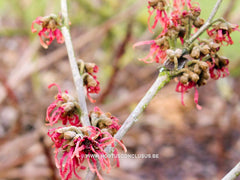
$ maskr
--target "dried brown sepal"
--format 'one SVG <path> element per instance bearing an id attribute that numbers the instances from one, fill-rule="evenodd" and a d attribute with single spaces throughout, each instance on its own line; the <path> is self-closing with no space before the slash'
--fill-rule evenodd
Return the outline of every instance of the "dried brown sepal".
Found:
<path id="1" fill-rule="evenodd" d="M 85 63 L 85 68 L 86 72 L 91 73 L 95 72 L 94 71 L 94 67 L 97 65 L 94 63 Z"/>
<path id="2" fill-rule="evenodd" d="M 200 28 L 205 22 L 204 23 L 204 19 L 198 17 L 193 23 L 193 24 L 196 28 Z"/>
<path id="3" fill-rule="evenodd" d="M 84 78 L 84 84 L 88 86 L 95 87 L 97 86 L 97 82 L 96 81 L 91 75 L 87 74 L 86 75 Z"/>

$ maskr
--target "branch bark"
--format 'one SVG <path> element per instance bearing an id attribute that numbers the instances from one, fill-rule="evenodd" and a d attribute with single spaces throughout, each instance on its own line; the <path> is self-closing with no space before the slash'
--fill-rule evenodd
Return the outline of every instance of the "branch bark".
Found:
<path id="1" fill-rule="evenodd" d="M 73 47 L 70 34 L 69 32 L 68 25 L 69 19 L 68 21 L 67 4 L 66 0 L 61 0 L 62 15 L 64 19 L 64 24 L 61 29 L 64 37 L 67 50 L 70 64 L 74 81 L 76 88 L 78 96 L 78 98 L 80 106 L 82 112 L 81 116 L 82 118 L 82 122 L 83 126 L 90 126 L 90 122 L 89 120 L 88 113 L 85 96 L 85 90 L 83 84 L 83 79 L 80 74 L 79 71 L 74 53 Z"/>
<path id="2" fill-rule="evenodd" d="M 235 180 L 240 174 L 240 161 L 231 171 L 222 178 L 222 180 Z"/>
<path id="3" fill-rule="evenodd" d="M 128 117 L 123 124 L 114 137 L 120 141 L 134 123 L 138 121 L 138 118 L 139 116 L 145 109 L 150 102 L 160 89 L 164 87 L 170 80 L 171 79 L 168 73 L 166 72 L 160 72 L 157 78 L 153 84 L 142 99 L 141 100 L 136 107 Z"/>

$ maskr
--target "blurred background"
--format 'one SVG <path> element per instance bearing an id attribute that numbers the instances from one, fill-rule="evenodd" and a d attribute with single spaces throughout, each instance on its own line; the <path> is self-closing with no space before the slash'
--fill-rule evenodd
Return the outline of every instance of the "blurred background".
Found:
<path id="1" fill-rule="evenodd" d="M 123 140 L 130 154 L 160 154 L 158 159 L 120 159 L 122 167 L 113 169 L 109 174 L 103 173 L 106 180 L 118 180 L 122 179 L 139 180 L 145 179 L 152 180 L 217 180 L 224 176 L 240 159 L 240 53 L 240 33 L 234 32 L 232 36 L 235 43 L 231 46 L 222 48 L 221 53 L 230 59 L 230 76 L 216 81 L 210 80 L 206 86 L 199 88 L 199 103 L 203 109 L 198 112 L 193 101 L 193 91 L 185 95 L 185 107 L 181 103 L 181 94 L 174 91 L 177 83 L 173 81 L 161 90 L 140 117 L 140 121 L 132 127 Z M 37 34 L 31 34 L 31 23 L 37 17 L 54 13 L 58 14 L 60 10 L 60 0 L 14 0 L 6 1 L 0 0 L 0 7 L 0 147 L 0 180 L 11 179 L 37 180 L 60 179 L 54 163 L 52 143 L 47 135 L 48 127 L 45 126 L 45 118 L 46 110 L 50 103 L 54 101 L 54 96 L 57 92 L 56 88 L 48 89 L 48 84 L 57 83 L 63 90 L 67 89 L 71 94 L 76 95 L 65 46 L 58 44 L 54 41 L 47 49 L 41 48 Z M 139 41 L 152 39 L 156 36 L 148 32 L 147 25 L 147 1 L 139 0 L 90 0 L 69 0 L 69 15 L 71 23 L 71 34 L 75 50 L 76 56 L 88 62 L 95 62 L 100 68 L 98 75 L 101 87 L 100 95 L 92 97 L 98 101 L 94 104 L 88 102 L 90 111 L 96 105 L 106 112 L 110 112 L 117 117 L 122 123 L 140 100 L 157 77 L 159 64 L 145 64 L 137 59 L 148 54 L 149 46 L 133 49 L 133 44 Z M 240 24 L 240 0 L 225 0 L 216 16 L 223 16 L 232 23 Z M 207 18 L 216 0 L 199 0 L 203 18 Z"/>

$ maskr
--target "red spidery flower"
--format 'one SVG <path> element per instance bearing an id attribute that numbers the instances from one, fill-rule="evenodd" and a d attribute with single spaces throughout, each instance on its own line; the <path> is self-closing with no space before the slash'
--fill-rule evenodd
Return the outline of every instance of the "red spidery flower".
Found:
<path id="1" fill-rule="evenodd" d="M 148 7 L 148 11 L 149 15 L 148 20 L 148 27 L 150 32 L 152 32 L 152 29 L 154 29 L 159 21 L 161 24 L 164 30 L 162 31 L 165 31 L 166 30 L 168 25 L 169 25 L 169 19 L 167 14 L 165 10 L 165 6 L 167 5 L 166 0 L 151 0 L 153 1 L 148 1 L 149 6 Z M 150 22 L 151 17 L 156 10 L 156 14 L 154 18 L 155 19 L 153 24 L 151 27 Z M 153 8 L 153 10 L 150 9 Z"/>
<path id="2" fill-rule="evenodd" d="M 56 100 L 48 107 L 46 115 L 46 121 L 48 121 L 51 126 L 61 120 L 63 125 L 66 125 L 68 121 L 69 123 L 70 124 L 76 126 L 81 126 L 81 123 L 79 117 L 80 112 L 80 108 L 77 102 L 73 97 L 68 94 L 68 91 L 62 92 L 60 88 L 57 84 L 54 83 L 48 86 L 50 87 L 47 88 L 51 88 L 53 86 L 57 86 L 58 90 L 58 93 L 55 98 Z"/>
<path id="3" fill-rule="evenodd" d="M 90 95 L 91 94 L 93 93 L 98 94 L 100 91 L 100 84 L 98 80 L 97 81 L 97 76 L 93 75 L 92 74 L 93 81 L 94 79 L 94 84 L 88 83 L 86 86 L 87 92 L 87 96 L 89 100 L 93 103 L 97 102 L 95 101 L 97 100 L 92 99 Z"/>
<path id="4" fill-rule="evenodd" d="M 198 104 L 198 100 L 199 96 L 198 91 L 196 87 L 196 84 L 193 82 L 191 81 L 187 83 L 189 84 L 183 84 L 179 81 L 176 87 L 176 92 L 180 92 L 181 94 L 181 101 L 183 105 L 185 105 L 184 102 L 184 93 L 188 91 L 190 89 L 194 87 L 195 91 L 194 97 L 194 101 L 196 104 L 197 109 L 201 110 L 199 109 L 203 108 Z"/>
<path id="5" fill-rule="evenodd" d="M 144 58 L 139 60 L 144 62 L 145 63 L 151 63 L 155 61 L 157 63 L 161 62 L 162 64 L 165 61 L 167 56 L 166 51 L 168 48 L 168 42 L 164 40 L 162 42 L 158 43 L 160 41 L 156 40 L 148 40 L 150 41 L 145 41 L 139 42 L 133 45 L 134 48 L 138 46 L 149 44 L 151 44 L 150 51 L 148 55 Z"/>
<path id="6" fill-rule="evenodd" d="M 39 38 L 40 36 L 40 42 L 43 47 L 46 48 L 51 44 L 54 39 L 56 39 L 59 44 L 60 42 L 60 44 L 64 42 L 64 39 L 62 34 L 59 28 L 58 28 L 60 25 L 57 20 L 57 17 L 54 15 L 50 15 L 52 16 L 48 16 L 42 17 L 40 16 L 35 19 L 32 23 L 32 24 L 31 28 L 33 33 L 37 32 L 38 31 L 34 28 L 34 24 L 37 24 L 42 26 L 42 28 L 38 33 Z"/>
<path id="7" fill-rule="evenodd" d="M 100 108 L 96 106 L 95 108 L 94 106 L 94 111 L 92 112 L 90 112 L 90 117 L 92 125 L 93 125 L 101 129 L 107 129 L 109 133 L 113 136 L 114 136 L 121 126 L 119 124 L 119 120 L 115 117 L 110 114 L 112 113 L 106 113 L 102 112 Z"/>
<path id="8" fill-rule="evenodd" d="M 92 93 L 98 94 L 100 91 L 100 84 L 98 80 L 97 81 L 97 76 L 93 75 L 93 73 L 97 73 L 99 68 L 98 67 L 98 66 L 93 63 L 88 63 L 85 65 L 86 73 L 86 74 L 84 78 L 84 82 L 86 87 L 87 92 L 87 96 L 89 100 L 93 103 L 97 102 L 95 100 L 91 98 L 90 94 L 94 94 Z"/>
<path id="9" fill-rule="evenodd" d="M 218 59 L 212 58 L 212 65 L 209 61 L 208 63 L 209 65 L 209 69 L 210 77 L 215 80 L 216 80 L 220 78 L 223 78 L 229 75 L 229 70 L 227 66 L 228 66 L 229 62 L 230 61 L 226 58 L 220 57 L 222 58 L 216 58 Z M 218 62 L 215 61 L 218 60 Z"/>
<path id="10" fill-rule="evenodd" d="M 51 133 L 49 135 L 55 144 L 55 149 L 56 147 L 55 154 L 56 152 L 55 158 L 57 166 L 60 170 L 60 175 L 63 180 L 67 180 L 72 177 L 73 172 L 77 178 L 80 179 L 82 178 L 77 174 L 77 171 L 87 168 L 82 164 L 87 161 L 91 171 L 96 173 L 99 179 L 104 180 L 103 179 L 99 172 L 97 168 L 97 159 L 100 165 L 103 170 L 110 171 L 111 167 L 110 160 L 107 155 L 107 153 L 103 150 L 110 144 L 114 149 L 114 154 L 115 154 L 114 158 L 117 162 L 117 165 L 119 165 L 118 152 L 115 146 L 115 140 L 123 148 L 126 153 L 126 147 L 119 141 L 113 137 L 107 132 L 103 132 L 97 127 L 90 126 L 83 128 L 78 128 L 77 132 L 75 132 L 76 128 L 67 130 L 63 128 L 56 129 Z M 63 155 L 59 161 L 57 157 L 61 149 L 64 151 Z"/>
<path id="11" fill-rule="evenodd" d="M 173 5 L 174 9 L 177 10 L 175 9 L 182 10 L 183 9 L 186 3 L 185 0 L 174 0 Z M 191 0 L 187 0 L 187 6 L 189 10 L 192 6 L 191 3 Z"/>
<path id="12" fill-rule="evenodd" d="M 225 45 L 232 45 L 233 43 L 233 41 L 230 35 L 233 31 L 240 31 L 238 28 L 239 28 L 239 25 L 227 23 L 221 23 L 217 25 L 214 25 L 212 30 L 207 30 L 208 35 L 212 38 L 215 42 L 220 43 L 226 42 L 227 44 Z"/>

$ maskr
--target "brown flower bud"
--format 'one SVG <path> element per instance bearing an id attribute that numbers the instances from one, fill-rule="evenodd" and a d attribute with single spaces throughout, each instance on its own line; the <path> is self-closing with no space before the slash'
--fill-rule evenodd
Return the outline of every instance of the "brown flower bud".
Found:
<path id="1" fill-rule="evenodd" d="M 191 81 L 195 82 L 196 84 L 199 79 L 199 77 L 196 73 L 193 72 L 189 73 L 189 74 Z"/>
<path id="2" fill-rule="evenodd" d="M 190 9 L 193 16 L 196 17 L 200 16 L 201 12 L 201 9 L 197 7 L 193 7 Z"/>
<path id="3" fill-rule="evenodd" d="M 221 23 L 217 25 L 219 29 L 222 29 L 228 31 L 229 29 L 229 28 L 228 24 L 224 22 L 225 23 Z"/>
<path id="4" fill-rule="evenodd" d="M 159 1 L 160 0 L 149 0 L 148 2 L 149 6 L 153 7 L 157 5 Z"/>
<path id="5" fill-rule="evenodd" d="M 186 28 L 181 26 L 181 28 L 180 28 L 178 36 L 182 38 L 184 38 L 184 37 L 186 33 Z"/>
<path id="6" fill-rule="evenodd" d="M 111 125 L 112 124 L 112 120 L 110 118 L 106 118 L 104 119 L 100 119 L 97 124 L 97 127 L 101 129 L 105 128 Z"/>
<path id="7" fill-rule="evenodd" d="M 198 17 L 193 23 L 193 24 L 196 28 L 200 28 L 204 23 L 204 19 Z"/>
<path id="8" fill-rule="evenodd" d="M 198 63 L 200 68 L 204 71 L 206 71 L 208 68 L 209 67 L 207 63 L 203 61 L 199 61 L 199 63 Z"/>
<path id="9" fill-rule="evenodd" d="M 181 57 L 182 53 L 182 49 L 176 49 L 175 52 L 176 57 L 179 58 Z"/>
<path id="10" fill-rule="evenodd" d="M 209 45 L 212 50 L 215 50 L 219 48 L 220 46 L 220 44 L 214 42 L 210 42 Z"/>
<path id="11" fill-rule="evenodd" d="M 93 73 L 94 71 L 94 67 L 97 65 L 94 63 L 85 63 L 85 67 L 87 72 L 89 73 Z"/>
<path id="12" fill-rule="evenodd" d="M 189 74 L 185 73 L 180 77 L 180 82 L 183 84 L 187 84 L 189 80 Z"/>
<path id="13" fill-rule="evenodd" d="M 225 56 L 220 56 L 219 59 L 219 63 L 223 66 L 229 65 L 228 64 L 228 58 L 224 57 Z"/>
<path id="14" fill-rule="evenodd" d="M 194 73 L 198 74 L 199 76 L 201 73 L 201 69 L 200 69 L 198 64 L 195 64 L 193 69 Z"/>
<path id="15" fill-rule="evenodd" d="M 155 41 L 158 46 L 161 46 L 159 47 L 163 50 L 165 50 L 169 49 L 169 43 L 166 37 L 165 36 L 156 40 Z"/>
<path id="16" fill-rule="evenodd" d="M 67 102 L 63 104 L 62 107 L 63 107 L 65 112 L 68 112 L 74 109 L 75 106 L 73 102 Z"/>
<path id="17" fill-rule="evenodd" d="M 175 56 L 175 52 L 173 50 L 169 49 L 166 51 L 166 53 L 170 59 L 173 59 Z"/>
<path id="18" fill-rule="evenodd" d="M 68 131 L 64 132 L 64 139 L 70 140 L 74 138 L 76 136 L 76 132 L 72 131 Z"/>
<path id="19" fill-rule="evenodd" d="M 54 30 L 53 31 L 57 29 L 57 24 L 56 20 L 52 19 L 50 19 L 48 23 L 48 27 L 46 28 L 50 29 Z"/>
<path id="20" fill-rule="evenodd" d="M 158 2 L 156 7 L 154 7 L 160 11 L 166 10 L 165 9 L 166 4 L 165 0 L 161 0 L 163 1 Z"/>
<path id="21" fill-rule="evenodd" d="M 205 80 L 209 79 L 210 76 L 209 75 L 208 71 L 204 71 L 201 75 L 203 80 L 204 78 Z"/>
<path id="22" fill-rule="evenodd" d="M 78 66 L 79 68 L 83 62 L 83 61 L 79 59 L 76 61 Z"/>
<path id="23" fill-rule="evenodd" d="M 209 54 L 210 52 L 210 48 L 207 44 L 201 47 L 200 48 L 201 53 L 205 55 Z"/>
<path id="24" fill-rule="evenodd" d="M 85 84 L 88 86 L 94 87 L 97 86 L 97 82 L 96 81 L 91 75 L 87 75 L 84 80 Z"/>
<path id="25" fill-rule="evenodd" d="M 191 57 L 198 59 L 200 56 L 200 48 L 197 46 L 193 47 L 193 48 L 190 55 L 191 55 Z"/>

